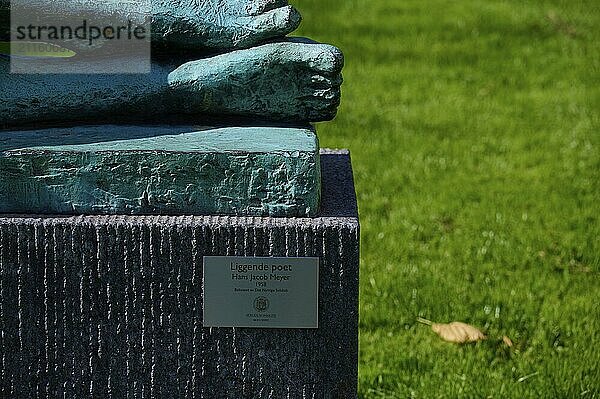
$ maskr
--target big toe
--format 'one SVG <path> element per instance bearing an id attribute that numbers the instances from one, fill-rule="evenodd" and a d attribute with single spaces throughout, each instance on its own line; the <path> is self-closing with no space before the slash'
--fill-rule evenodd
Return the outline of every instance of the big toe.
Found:
<path id="1" fill-rule="evenodd" d="M 248 15 L 256 16 L 264 13 L 278 8 L 282 8 L 289 5 L 287 0 L 253 0 L 248 4 L 247 9 Z"/>
<path id="2" fill-rule="evenodd" d="M 302 57 L 309 67 L 315 71 L 327 74 L 339 74 L 342 70 L 344 66 L 344 56 L 340 49 L 333 46 L 324 44 L 314 44 L 304 47 L 304 52 L 301 52 Z"/>
<path id="3" fill-rule="evenodd" d="M 257 38 L 264 40 L 285 36 L 297 29 L 301 22 L 302 18 L 299 12 L 292 6 L 286 6 L 273 9 L 251 18 L 247 28 L 255 34 Z"/>
<path id="4" fill-rule="evenodd" d="M 322 73 L 330 76 L 340 74 L 344 66 L 345 61 L 344 56 L 341 50 L 334 46 L 315 42 L 309 39 L 292 37 L 281 42 L 264 45 L 260 48 L 267 53 L 273 55 L 283 63 L 292 63 L 299 64 L 317 74 Z"/>

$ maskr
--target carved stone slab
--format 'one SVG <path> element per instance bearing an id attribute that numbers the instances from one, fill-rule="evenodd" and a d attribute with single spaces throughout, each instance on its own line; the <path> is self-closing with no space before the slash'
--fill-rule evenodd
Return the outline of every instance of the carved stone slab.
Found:
<path id="1" fill-rule="evenodd" d="M 112 126 L 91 126 L 30 131 L 0 131 L 0 213 L 75 214 L 168 214 L 310 217 L 317 215 L 320 199 L 320 173 L 318 140 L 312 128 L 237 127 L 212 129 L 189 126 L 166 127 Z"/>

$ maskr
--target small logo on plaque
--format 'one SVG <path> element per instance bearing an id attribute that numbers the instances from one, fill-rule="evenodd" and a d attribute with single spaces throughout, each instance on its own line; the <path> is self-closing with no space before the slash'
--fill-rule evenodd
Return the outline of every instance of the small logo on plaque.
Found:
<path id="1" fill-rule="evenodd" d="M 269 300 L 265 297 L 261 296 L 262 297 L 257 297 L 254 302 L 254 308 L 259 312 L 264 312 L 269 309 L 270 304 Z"/>

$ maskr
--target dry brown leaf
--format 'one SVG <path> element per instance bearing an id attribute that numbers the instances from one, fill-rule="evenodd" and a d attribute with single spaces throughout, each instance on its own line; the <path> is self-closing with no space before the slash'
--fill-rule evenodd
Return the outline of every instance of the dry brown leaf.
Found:
<path id="1" fill-rule="evenodd" d="M 425 319 L 419 318 L 418 321 L 424 324 L 430 325 L 433 331 L 439 335 L 444 341 L 455 343 L 468 343 L 481 341 L 486 339 L 486 336 L 477 328 L 461 322 L 454 322 L 446 324 L 433 323 Z"/>
<path id="2" fill-rule="evenodd" d="M 438 334 L 443 339 L 449 342 L 460 343 L 478 342 L 486 338 L 484 334 L 478 329 L 470 325 L 460 322 L 453 322 L 448 324 L 440 324 L 436 323 L 432 324 L 432 330 Z"/>
<path id="3" fill-rule="evenodd" d="M 513 347 L 514 344 L 512 340 L 507 336 L 503 336 L 503 342 L 509 347 Z"/>

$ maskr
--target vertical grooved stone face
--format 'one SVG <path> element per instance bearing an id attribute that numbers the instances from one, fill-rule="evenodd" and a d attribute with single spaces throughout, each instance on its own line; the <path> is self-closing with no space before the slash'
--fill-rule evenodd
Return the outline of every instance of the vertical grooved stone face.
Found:
<path id="1" fill-rule="evenodd" d="M 61 217 L 16 216 L 0 218 L 0 397 L 21 398 L 43 397 L 218 398 L 355 398 L 357 385 L 358 337 L 358 291 L 359 227 L 348 153 L 323 152 L 324 174 L 323 216 L 318 218 L 285 218 L 133 216 Z M 321 258 L 319 308 L 320 327 L 316 330 L 288 329 L 202 328 L 203 257 L 208 255 L 261 256 L 315 256 Z"/>

